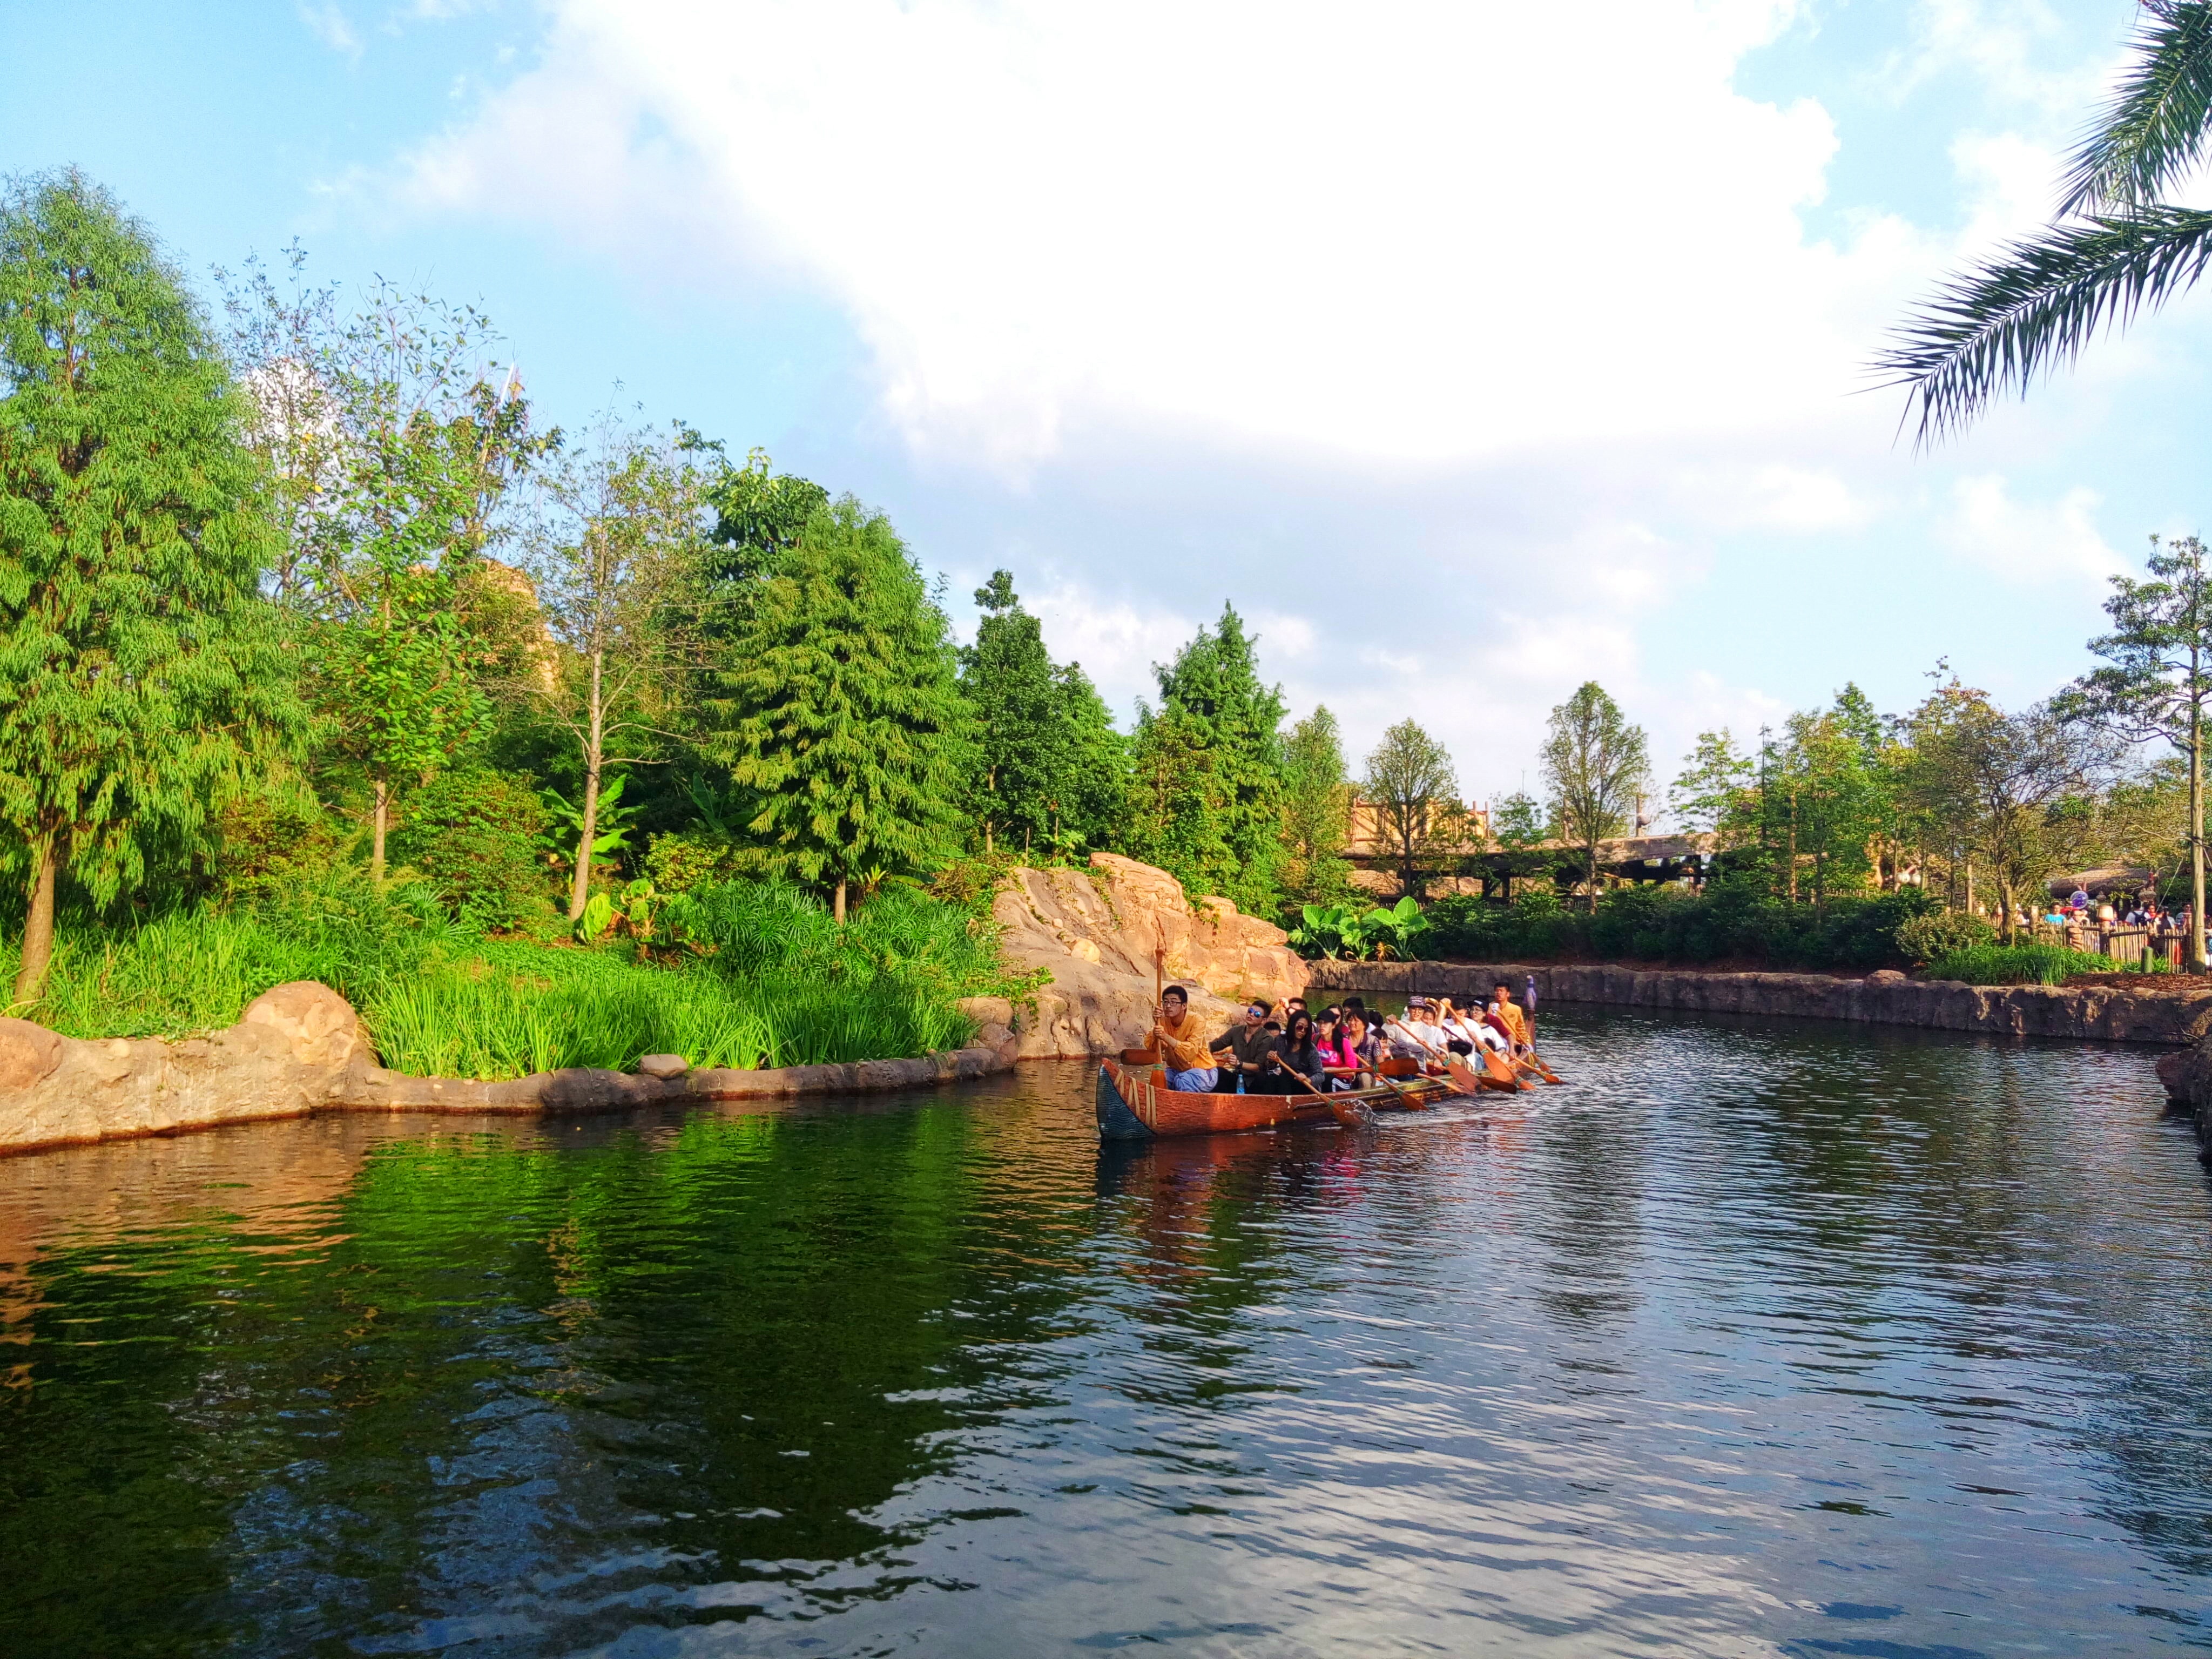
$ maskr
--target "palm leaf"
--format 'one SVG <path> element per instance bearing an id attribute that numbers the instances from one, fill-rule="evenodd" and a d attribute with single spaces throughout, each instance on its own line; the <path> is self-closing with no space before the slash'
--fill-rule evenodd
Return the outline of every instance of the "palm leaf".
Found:
<path id="1" fill-rule="evenodd" d="M 2126 325 L 2145 307 L 2154 307 L 2197 281 L 2212 258 L 2212 211 L 2151 206 L 2051 230 L 2039 240 L 2014 243 L 1978 270 L 1950 283 L 1899 331 L 1897 344 L 1876 360 L 1874 368 L 1892 377 L 1883 384 L 1906 386 L 1919 406 L 1918 438 L 1923 441 L 1959 429 L 2001 393 L 2024 392 L 2035 377 L 2061 361 L 2071 361 L 2101 328 Z"/>
<path id="2" fill-rule="evenodd" d="M 2134 57 L 2103 117 L 2080 144 L 2069 163 L 2061 216 L 2087 216 L 2153 204 L 2201 161 L 2212 125 L 2212 0 L 2146 0 L 2147 21 L 2134 42 Z"/>

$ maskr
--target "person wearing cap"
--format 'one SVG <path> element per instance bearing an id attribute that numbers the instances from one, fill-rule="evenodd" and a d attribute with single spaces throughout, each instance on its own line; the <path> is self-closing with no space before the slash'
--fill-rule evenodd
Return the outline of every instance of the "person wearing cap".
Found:
<path id="1" fill-rule="evenodd" d="M 1242 1023 L 1214 1039 L 1209 1047 L 1212 1055 L 1231 1055 L 1231 1064 L 1222 1066 L 1224 1073 L 1233 1073 L 1238 1079 L 1240 1092 L 1252 1092 L 1251 1084 L 1261 1073 L 1269 1055 L 1279 1050 L 1279 1034 L 1265 1030 L 1270 1011 L 1265 1001 L 1255 1001 L 1247 1006 Z"/>
<path id="2" fill-rule="evenodd" d="M 1431 1007 L 1428 999 L 1418 996 L 1409 999 L 1406 1018 L 1386 1019 L 1382 1033 L 1395 1056 L 1425 1061 L 1437 1059 L 1443 1051 L 1440 1034 L 1425 1023 Z"/>

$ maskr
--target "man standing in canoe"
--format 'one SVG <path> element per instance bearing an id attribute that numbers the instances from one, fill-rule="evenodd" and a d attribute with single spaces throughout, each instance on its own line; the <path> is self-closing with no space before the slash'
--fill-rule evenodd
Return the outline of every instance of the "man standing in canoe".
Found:
<path id="1" fill-rule="evenodd" d="M 1165 988 L 1149 1035 L 1150 1042 L 1159 1051 L 1170 1088 L 1185 1092 L 1213 1092 L 1218 1081 L 1206 1040 L 1188 1006 L 1188 993 L 1178 985 Z"/>

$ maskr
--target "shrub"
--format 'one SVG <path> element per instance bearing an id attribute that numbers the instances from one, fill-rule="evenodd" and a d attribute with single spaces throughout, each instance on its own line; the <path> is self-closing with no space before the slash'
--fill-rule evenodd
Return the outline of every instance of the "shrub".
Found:
<path id="1" fill-rule="evenodd" d="M 545 826 L 545 807 L 525 780 L 483 769 L 465 769 L 442 774 L 408 800 L 406 820 L 393 838 L 392 856 L 418 872 L 452 915 L 479 927 L 504 928 L 546 907 L 550 895 L 535 858 L 534 844 Z"/>
<path id="2" fill-rule="evenodd" d="M 1925 974 L 1929 979 L 1962 981 L 1971 984 L 1999 985 L 2036 983 L 2058 986 L 2070 975 L 2113 972 L 2114 964 L 2103 957 L 2057 946 L 2038 945 L 2004 946 L 1985 945 L 1954 951 L 1929 963 Z"/>
<path id="3" fill-rule="evenodd" d="M 730 879 L 740 867 L 741 854 L 727 841 L 706 833 L 666 833 L 654 836 L 643 861 L 645 872 L 656 890 L 665 894 L 688 893 L 702 886 Z"/>
<path id="4" fill-rule="evenodd" d="M 1917 966 L 1957 953 L 1990 945 L 1995 942 L 1995 930 L 1983 919 L 1963 912 L 1948 912 L 1937 910 L 1911 919 L 1897 931 L 1898 951 L 1911 965 Z"/>

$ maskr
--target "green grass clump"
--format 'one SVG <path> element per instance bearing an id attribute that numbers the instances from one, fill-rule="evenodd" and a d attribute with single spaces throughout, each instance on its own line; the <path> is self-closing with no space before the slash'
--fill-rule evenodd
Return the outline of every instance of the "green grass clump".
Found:
<path id="1" fill-rule="evenodd" d="M 907 890 L 888 890 L 859 909 L 841 933 L 816 897 L 787 882 L 731 882 L 696 893 L 696 949 L 662 964 L 639 959 L 630 941 L 587 948 L 485 938 L 451 917 L 429 890 L 404 884 L 380 888 L 340 872 L 228 908 L 205 905 L 125 925 L 64 928 L 42 1000 L 15 1012 L 76 1037 L 182 1036 L 228 1026 L 255 996 L 290 980 L 330 984 L 359 1009 L 385 1066 L 417 1074 L 502 1079 L 570 1066 L 627 1070 L 645 1053 L 679 1053 L 696 1066 L 754 1068 L 915 1056 L 958 1047 L 973 1038 L 975 1025 L 953 1006 L 966 994 L 1019 993 L 998 960 L 995 933 L 962 908 Z M 0 972 L 13 978 L 13 941 L 0 949 Z"/>
<path id="2" fill-rule="evenodd" d="M 2008 946 L 1990 945 L 1955 951 L 1932 962 L 1926 969 L 1926 978 L 1986 985 L 2039 984 L 2057 986 L 2073 975 L 2111 973 L 2119 966 L 2104 957 L 2053 945 L 2034 945 Z"/>

